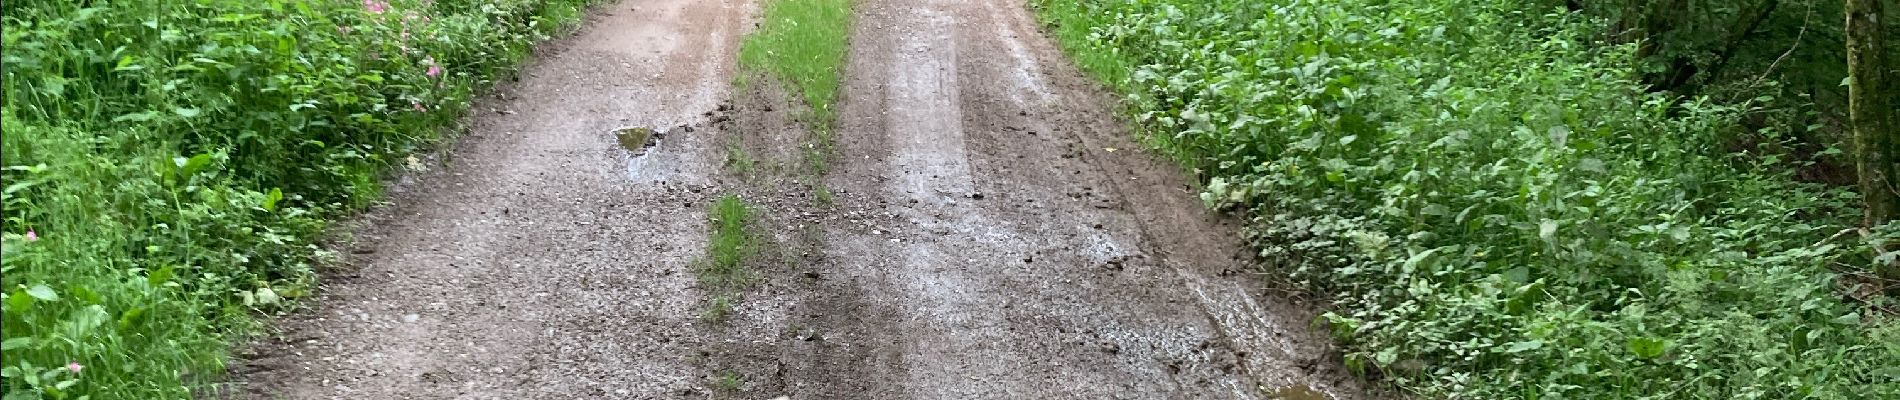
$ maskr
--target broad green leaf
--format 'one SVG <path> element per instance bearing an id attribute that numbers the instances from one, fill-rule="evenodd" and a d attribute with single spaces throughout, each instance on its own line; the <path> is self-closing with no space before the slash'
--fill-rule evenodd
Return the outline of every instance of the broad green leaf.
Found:
<path id="1" fill-rule="evenodd" d="M 1629 339 L 1626 343 L 1626 349 L 1641 359 L 1652 359 L 1661 356 L 1666 350 L 1666 345 L 1664 341 L 1660 339 L 1648 337 L 1637 337 Z"/>
<path id="2" fill-rule="evenodd" d="M 69 322 L 71 331 L 81 337 L 89 335 L 97 328 L 112 318 L 102 305 L 93 305 L 77 310 L 75 310 Z"/>
<path id="3" fill-rule="evenodd" d="M 271 305 L 280 301 L 281 297 L 272 289 L 268 287 L 255 289 L 255 294 L 257 301 L 260 305 Z"/>
<path id="4" fill-rule="evenodd" d="M 26 293 L 36 299 L 43 301 L 57 301 L 59 298 L 54 289 L 44 284 L 36 284 L 26 289 Z"/>
<path id="5" fill-rule="evenodd" d="M 0 350 L 12 350 L 29 346 L 34 343 L 34 339 L 30 337 L 18 337 L 14 338 L 5 339 L 4 342 L 0 342 Z"/>
<path id="6" fill-rule="evenodd" d="M 174 277 L 175 271 L 174 266 L 168 265 L 155 270 L 148 272 L 146 279 L 149 285 L 156 288 L 163 285 L 168 282 Z"/>
<path id="7" fill-rule="evenodd" d="M 277 203 L 283 198 L 283 192 L 278 188 L 273 188 L 266 194 L 261 206 L 265 211 L 275 211 L 277 207 Z"/>
<path id="8" fill-rule="evenodd" d="M 145 307 L 136 307 L 121 314 L 117 322 L 121 330 L 127 330 L 133 328 L 141 322 L 142 318 L 146 311 Z"/>
<path id="9" fill-rule="evenodd" d="M 1526 267 L 1518 267 L 1505 271 L 1503 276 L 1513 282 L 1520 283 L 1529 283 L 1530 270 Z"/>
<path id="10" fill-rule="evenodd" d="M 209 154 L 200 154 L 189 158 L 179 157 L 174 159 L 175 164 L 180 168 L 180 177 L 191 177 L 211 164 L 211 158 Z"/>
<path id="11" fill-rule="evenodd" d="M 25 293 L 25 289 L 17 289 L 7 296 L 7 303 L 8 309 L 14 312 L 18 312 L 23 313 L 29 310 L 35 301 L 33 297 Z"/>
<path id="12" fill-rule="evenodd" d="M 133 71 L 142 70 L 144 66 L 137 64 L 138 57 L 131 55 L 126 55 L 118 61 L 115 67 L 114 71 Z"/>
<path id="13" fill-rule="evenodd" d="M 1385 366 L 1390 365 L 1397 360 L 1397 349 L 1389 347 L 1381 350 L 1374 355 L 1374 361 L 1378 364 L 1376 365 Z"/>
<path id="14" fill-rule="evenodd" d="M 119 116 L 114 118 L 112 122 L 145 122 L 154 119 L 161 114 L 157 112 L 153 111 L 145 111 L 147 112 L 132 113 Z"/>

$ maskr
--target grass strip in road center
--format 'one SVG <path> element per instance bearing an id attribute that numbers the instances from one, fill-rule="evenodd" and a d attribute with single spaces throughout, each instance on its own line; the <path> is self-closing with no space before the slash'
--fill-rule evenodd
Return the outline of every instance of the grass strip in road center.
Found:
<path id="1" fill-rule="evenodd" d="M 768 75 L 782 82 L 799 95 L 810 110 L 806 117 L 811 136 L 804 152 L 805 162 L 811 175 L 822 176 L 828 171 L 833 142 L 832 127 L 836 119 L 842 69 L 845 58 L 852 10 L 850 0 L 773 0 L 766 6 L 764 20 L 759 30 L 748 36 L 741 45 L 739 60 L 742 67 Z M 815 192 L 823 192 L 822 186 L 815 177 L 808 179 Z"/>
<path id="2" fill-rule="evenodd" d="M 747 228 L 751 221 L 755 218 L 753 209 L 737 196 L 728 194 L 716 201 L 709 211 L 709 223 L 712 229 L 708 245 L 708 255 L 698 268 L 698 277 L 709 298 L 708 307 L 701 316 L 708 320 L 721 320 L 728 315 L 737 298 L 753 283 L 757 274 L 744 264 L 747 257 L 757 253 L 758 238 L 750 233 Z"/>
<path id="3" fill-rule="evenodd" d="M 788 84 L 803 97 L 804 102 L 811 107 L 813 129 L 827 131 L 836 117 L 835 103 L 838 99 L 840 76 L 846 52 L 851 13 L 851 0 L 773 0 L 766 6 L 764 19 L 760 29 L 747 37 L 742 44 L 739 59 L 742 67 L 767 73 Z"/>

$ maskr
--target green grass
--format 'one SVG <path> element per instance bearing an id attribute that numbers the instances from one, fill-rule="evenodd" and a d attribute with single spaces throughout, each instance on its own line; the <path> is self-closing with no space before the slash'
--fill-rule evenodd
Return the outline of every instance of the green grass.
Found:
<path id="1" fill-rule="evenodd" d="M 736 393 L 743 388 L 744 382 L 743 377 L 735 372 L 728 371 L 720 374 L 715 380 L 714 385 L 716 389 L 724 393 Z"/>
<path id="2" fill-rule="evenodd" d="M 750 232 L 748 227 L 754 217 L 752 208 L 736 195 L 726 195 L 717 200 L 709 210 L 709 223 L 712 228 L 708 243 L 707 258 L 701 261 L 697 272 L 702 287 L 709 295 L 709 305 L 701 316 L 714 320 L 720 320 L 727 316 L 740 295 L 750 287 L 757 277 L 754 271 L 746 265 L 747 259 L 759 251 L 759 238 Z"/>
<path id="3" fill-rule="evenodd" d="M 205 395 L 225 371 L 227 346 L 258 330 L 253 313 L 283 310 L 313 288 L 313 270 L 326 259 L 315 243 L 329 222 L 377 199 L 383 170 L 439 140 L 439 132 L 457 122 L 470 96 L 510 72 L 532 44 L 576 22 L 588 1 L 395 1 L 376 14 L 359 1 L 74 2 L 22 0 L 0 6 L 4 35 L 0 156 L 3 160 L 0 223 L 0 331 L 4 331 L 4 388 L 7 398 L 187 398 Z"/>
<path id="4" fill-rule="evenodd" d="M 822 207 L 830 207 L 836 204 L 836 195 L 821 183 L 812 183 L 812 190 L 816 204 Z"/>
<path id="5" fill-rule="evenodd" d="M 734 306 L 737 300 L 731 295 L 717 295 L 710 299 L 705 309 L 701 311 L 700 318 L 705 321 L 712 322 L 718 322 L 723 321 L 731 315 Z"/>
<path id="6" fill-rule="evenodd" d="M 735 143 L 727 146 L 725 167 L 731 171 L 737 173 L 742 176 L 750 177 L 754 172 L 756 165 L 756 161 L 746 150 L 742 145 Z"/>
<path id="7" fill-rule="evenodd" d="M 850 0 L 772 0 L 766 5 L 762 26 L 742 42 L 739 61 L 743 68 L 764 73 L 785 84 L 800 96 L 809 109 L 805 119 L 811 134 L 802 150 L 807 175 L 823 176 L 828 171 L 834 145 L 833 131 L 836 118 L 840 81 L 847 48 L 852 4 Z M 812 184 L 815 191 L 822 184 Z M 809 178 L 815 183 L 821 179 Z"/>
<path id="8" fill-rule="evenodd" d="M 1832 399 L 1900 398 L 1900 330 L 1881 305 L 1842 301 L 1840 272 L 1866 273 L 1873 254 L 1866 241 L 1827 238 L 1856 222 L 1855 196 L 1844 189 L 1794 180 L 1797 165 L 1773 150 L 1783 142 L 1737 140 L 1752 133 L 1736 124 L 1751 108 L 1645 92 L 1631 77 L 1638 75 L 1632 46 L 1599 47 L 1603 26 L 1595 18 L 1557 11 L 1559 3 L 1497 0 L 1340 1 L 1270 0 L 1039 0 L 1042 16 L 1079 64 L 1122 92 L 1145 141 L 1205 178 L 1207 205 L 1240 212 L 1250 220 L 1243 234 L 1280 277 L 1303 283 L 1334 301 L 1324 319 L 1344 346 L 1346 363 L 1427 398 Z"/>

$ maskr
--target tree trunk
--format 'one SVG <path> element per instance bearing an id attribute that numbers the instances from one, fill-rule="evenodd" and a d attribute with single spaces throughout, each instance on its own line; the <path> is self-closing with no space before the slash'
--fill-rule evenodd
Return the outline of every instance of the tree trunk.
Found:
<path id="1" fill-rule="evenodd" d="M 1848 68 L 1850 77 L 1849 109 L 1859 186 L 1865 201 L 1864 224 L 1870 227 L 1893 221 L 1900 213 L 1900 165 L 1899 132 L 1896 125 L 1892 91 L 1885 51 L 1882 0 L 1846 0 L 1846 30 Z M 1900 269 L 1887 265 L 1882 274 L 1890 276 L 1900 275 Z"/>

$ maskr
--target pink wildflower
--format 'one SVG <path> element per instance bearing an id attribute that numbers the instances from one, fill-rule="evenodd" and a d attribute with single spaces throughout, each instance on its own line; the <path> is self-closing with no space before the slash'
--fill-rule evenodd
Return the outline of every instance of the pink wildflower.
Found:
<path id="1" fill-rule="evenodd" d="M 426 112 L 428 111 L 427 107 L 420 103 L 412 103 L 412 108 L 417 112 Z"/>
<path id="2" fill-rule="evenodd" d="M 388 3 L 380 0 L 364 0 L 363 5 L 367 11 L 373 14 L 381 14 L 387 11 Z"/>
<path id="3" fill-rule="evenodd" d="M 84 366 L 76 361 L 72 361 L 65 367 L 70 371 L 75 374 L 80 373 Z"/>
<path id="4" fill-rule="evenodd" d="M 25 240 L 30 242 L 39 240 L 38 236 L 35 231 L 29 229 L 24 236 Z"/>
<path id="5" fill-rule="evenodd" d="M 441 74 L 444 70 L 438 65 L 431 65 L 425 74 L 429 77 L 435 77 Z"/>

